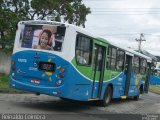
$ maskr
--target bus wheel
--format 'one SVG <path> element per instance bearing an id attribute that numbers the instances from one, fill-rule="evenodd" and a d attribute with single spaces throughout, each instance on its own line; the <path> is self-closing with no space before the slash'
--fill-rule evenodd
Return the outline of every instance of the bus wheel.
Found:
<path id="1" fill-rule="evenodd" d="M 108 86 L 105 92 L 103 100 L 101 101 L 101 105 L 105 107 L 106 106 L 108 106 L 112 98 L 112 90 L 110 86 Z"/>
<path id="2" fill-rule="evenodd" d="M 139 89 L 141 95 L 142 94 L 144 93 L 143 86 L 142 84 Z"/>
<path id="3" fill-rule="evenodd" d="M 134 96 L 134 100 L 137 101 L 139 100 L 140 90 L 139 88 L 138 95 Z"/>
<path id="4" fill-rule="evenodd" d="M 134 96 L 134 100 L 137 101 L 139 100 L 139 94 L 136 96 Z"/>

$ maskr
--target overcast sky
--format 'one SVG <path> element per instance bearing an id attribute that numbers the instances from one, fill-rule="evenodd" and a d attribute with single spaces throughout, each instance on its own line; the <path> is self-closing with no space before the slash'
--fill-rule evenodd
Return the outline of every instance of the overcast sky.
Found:
<path id="1" fill-rule="evenodd" d="M 92 13 L 87 16 L 86 29 L 99 35 L 113 42 L 122 46 L 130 47 L 134 49 L 138 49 L 138 44 L 135 39 L 135 38 L 139 38 L 141 33 L 145 34 L 144 35 L 144 39 L 146 39 L 146 41 L 142 43 L 142 49 L 146 50 L 151 53 L 155 55 L 159 55 L 160 57 L 160 0 L 83 0 L 83 1 L 86 6 L 91 8 Z"/>

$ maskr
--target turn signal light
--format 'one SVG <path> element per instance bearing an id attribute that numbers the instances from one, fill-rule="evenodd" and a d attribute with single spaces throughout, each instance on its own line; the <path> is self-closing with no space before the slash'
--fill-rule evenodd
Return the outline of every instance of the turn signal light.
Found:
<path id="1" fill-rule="evenodd" d="M 63 67 L 61 70 L 62 74 L 65 70 Z"/>
<path id="2" fill-rule="evenodd" d="M 15 69 L 15 62 L 13 60 L 11 63 L 11 68 L 13 72 Z"/>
<path id="3" fill-rule="evenodd" d="M 61 72 L 59 75 L 60 78 L 63 78 L 64 76 Z"/>
<path id="4" fill-rule="evenodd" d="M 10 63 L 13 65 L 16 63 L 13 61 Z"/>

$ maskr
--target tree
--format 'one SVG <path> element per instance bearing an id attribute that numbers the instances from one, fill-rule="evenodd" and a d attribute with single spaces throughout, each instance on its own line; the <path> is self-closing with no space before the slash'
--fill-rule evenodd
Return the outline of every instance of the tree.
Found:
<path id="1" fill-rule="evenodd" d="M 86 16 L 90 13 L 91 13 L 90 8 L 87 8 L 82 2 L 82 0 L 0 0 L 0 38 L 2 42 L 2 48 L 5 48 L 5 43 L 8 41 L 13 42 L 16 30 L 16 26 L 18 22 L 18 21 L 25 20 L 46 20 L 50 17 L 53 20 L 57 21 L 61 21 L 63 18 L 64 22 L 66 22 L 77 25 L 77 26 L 81 26 L 85 27 Z"/>
<path id="2" fill-rule="evenodd" d="M 4 49 L 7 44 L 13 43 L 13 42 L 15 35 L 16 30 L 16 26 L 18 22 L 18 21 L 22 20 L 26 20 L 28 19 L 27 16 L 28 12 L 26 12 L 30 9 L 29 6 L 29 2 L 28 2 L 25 0 L 1 0 L 0 5 L 0 34 L 2 49 Z"/>
<path id="3" fill-rule="evenodd" d="M 59 21 L 63 18 L 60 17 L 63 17 L 64 21 L 66 21 L 72 24 L 74 24 L 78 26 L 83 25 L 81 26 L 85 27 L 86 16 L 90 13 L 91 13 L 90 8 L 87 8 L 83 3 L 82 5 L 82 0 L 56 0 L 32 0 L 31 3 L 31 11 L 29 12 L 30 18 L 31 19 L 45 19 L 50 16 L 53 17 L 54 20 Z"/>

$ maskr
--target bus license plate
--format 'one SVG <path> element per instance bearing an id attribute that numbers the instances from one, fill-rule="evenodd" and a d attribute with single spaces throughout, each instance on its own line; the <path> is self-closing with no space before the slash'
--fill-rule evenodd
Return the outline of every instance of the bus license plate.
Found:
<path id="1" fill-rule="evenodd" d="M 52 72 L 56 71 L 55 70 L 55 63 L 45 62 L 39 62 L 39 70 L 47 71 Z"/>

